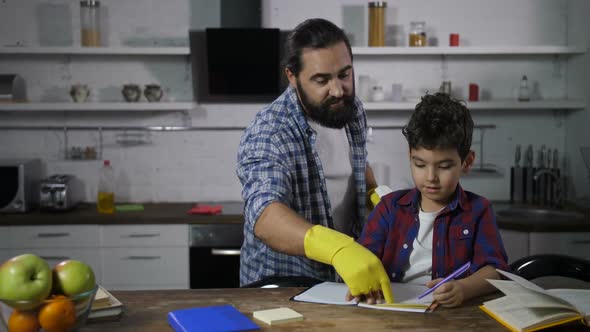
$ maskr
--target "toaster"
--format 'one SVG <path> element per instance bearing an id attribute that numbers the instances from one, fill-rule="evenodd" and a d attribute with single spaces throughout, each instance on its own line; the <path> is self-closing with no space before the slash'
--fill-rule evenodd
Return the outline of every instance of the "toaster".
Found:
<path id="1" fill-rule="evenodd" d="M 48 211 L 65 211 L 73 208 L 82 201 L 83 195 L 83 190 L 81 181 L 73 175 L 56 174 L 42 180 L 40 187 L 40 209 Z"/>

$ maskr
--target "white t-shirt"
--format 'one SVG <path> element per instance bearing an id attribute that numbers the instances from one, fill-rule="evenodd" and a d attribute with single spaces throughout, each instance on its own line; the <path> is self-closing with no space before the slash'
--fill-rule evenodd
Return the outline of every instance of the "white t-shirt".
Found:
<path id="1" fill-rule="evenodd" d="M 309 121 L 309 124 L 316 133 L 315 147 L 321 161 L 326 183 L 328 195 L 332 209 L 331 213 L 335 229 L 346 234 L 350 235 L 351 231 L 350 226 L 356 216 L 356 211 L 355 188 L 350 148 L 345 129 L 336 129 L 324 127 L 313 121 Z"/>
<path id="2" fill-rule="evenodd" d="M 423 212 L 420 208 L 419 215 L 419 222 L 420 222 L 418 234 L 413 243 L 413 249 L 410 255 L 409 262 L 409 266 L 405 273 L 403 282 L 425 284 L 426 282 L 431 280 L 432 268 L 432 253 L 433 231 L 433 224 L 438 214 L 442 211 L 444 207 L 439 210 L 434 212 Z"/>

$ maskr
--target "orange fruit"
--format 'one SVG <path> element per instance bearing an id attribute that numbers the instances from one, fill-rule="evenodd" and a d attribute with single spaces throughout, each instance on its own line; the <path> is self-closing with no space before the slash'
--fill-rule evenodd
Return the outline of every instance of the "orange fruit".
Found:
<path id="1" fill-rule="evenodd" d="M 8 332 L 35 332 L 39 331 L 40 327 L 39 322 L 37 318 L 37 313 L 33 311 L 28 311 L 14 310 L 9 318 L 8 323 Z"/>
<path id="2" fill-rule="evenodd" d="M 41 309 L 38 316 L 39 322 L 42 328 L 48 332 L 66 332 L 73 328 L 76 322 L 76 310 L 73 302 L 62 295 L 58 295 L 49 300 L 49 303 L 45 304 Z"/>

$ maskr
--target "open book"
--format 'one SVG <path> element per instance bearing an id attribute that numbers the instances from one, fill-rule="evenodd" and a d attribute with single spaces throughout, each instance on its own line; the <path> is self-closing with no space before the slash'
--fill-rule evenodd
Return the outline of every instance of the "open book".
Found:
<path id="1" fill-rule="evenodd" d="M 100 285 L 95 295 L 95 298 L 92 304 L 91 310 L 88 317 L 89 320 L 115 320 L 119 318 L 122 313 L 123 308 L 123 304 L 115 297 L 109 292 Z"/>
<path id="2" fill-rule="evenodd" d="M 395 303 L 391 304 L 377 304 L 373 305 L 365 303 L 355 303 L 354 300 L 349 301 L 345 301 L 345 296 L 348 290 L 347 284 L 332 282 L 324 282 L 314 286 L 294 297 L 293 300 L 307 302 L 340 305 L 357 305 L 361 307 L 375 309 L 414 312 L 426 312 L 432 303 L 433 299 L 431 294 L 419 300 L 416 298 L 428 289 L 426 286 L 416 284 L 398 283 L 391 283 Z"/>
<path id="3" fill-rule="evenodd" d="M 497 271 L 511 280 L 487 280 L 507 296 L 482 303 L 481 309 L 512 331 L 534 331 L 578 320 L 586 324 L 590 318 L 590 289 L 554 289 L 546 290 L 523 278 L 505 271 Z"/>

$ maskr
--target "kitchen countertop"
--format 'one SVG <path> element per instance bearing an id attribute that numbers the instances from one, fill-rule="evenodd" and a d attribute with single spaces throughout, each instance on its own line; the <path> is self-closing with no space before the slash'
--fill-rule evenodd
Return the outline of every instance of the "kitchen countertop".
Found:
<path id="1" fill-rule="evenodd" d="M 82 332 L 117 331 L 126 332 L 138 331 L 147 332 L 173 331 L 167 323 L 167 313 L 173 310 L 216 305 L 231 304 L 259 325 L 262 331 L 385 331 L 399 330 L 420 332 L 433 331 L 472 331 L 503 332 L 507 329 L 476 307 L 482 302 L 502 295 L 498 293 L 470 301 L 458 308 L 437 308 L 434 313 L 423 314 L 374 310 L 352 306 L 343 306 L 319 304 L 290 301 L 289 299 L 304 290 L 304 288 L 246 289 L 231 289 L 158 290 L 154 291 L 111 291 L 125 306 L 124 313 L 119 321 L 105 322 L 90 322 L 79 331 Z M 304 315 L 304 321 L 280 324 L 271 326 L 252 318 L 253 311 L 276 308 L 288 307 Z M 555 328 L 551 331 L 571 331 L 584 330 L 584 326 L 576 322 L 561 328 Z"/>
<path id="2" fill-rule="evenodd" d="M 567 205 L 561 210 L 566 211 L 574 211 L 583 215 L 583 219 L 568 219 L 554 220 L 547 218 L 537 219 L 531 218 L 527 219 L 519 218 L 512 218 L 501 216 L 495 218 L 500 229 L 527 232 L 590 232 L 590 210 L 582 208 L 578 206 L 571 205 Z M 496 213 L 500 211 L 509 209 L 513 207 L 524 209 L 530 208 L 532 209 L 539 208 L 538 206 L 514 204 L 506 202 L 493 202 L 493 208 Z"/>
<path id="3" fill-rule="evenodd" d="M 213 203 L 201 203 L 211 205 L 223 205 L 222 213 L 217 215 L 190 215 L 185 212 L 195 205 L 194 203 L 143 203 L 144 211 L 116 212 L 112 214 L 101 214 L 97 212 L 95 204 L 81 204 L 72 210 L 64 212 L 47 212 L 33 211 L 21 214 L 0 214 L 0 225 L 74 225 L 103 224 L 107 225 L 136 224 L 192 224 L 215 223 L 243 223 L 243 202 L 217 202 Z"/>
<path id="4" fill-rule="evenodd" d="M 103 225 L 166 224 L 198 224 L 225 223 L 238 224 L 244 222 L 243 213 L 243 202 L 210 202 L 201 204 L 218 205 L 223 205 L 222 213 L 218 215 L 190 215 L 186 213 L 195 203 L 144 203 L 144 211 L 116 212 L 112 214 L 100 214 L 96 212 L 95 205 L 91 204 L 82 204 L 69 212 L 55 212 L 51 213 L 35 211 L 22 214 L 0 214 L 0 225 L 14 225 L 18 226 L 27 225 Z M 497 223 L 501 229 L 529 232 L 583 232 L 590 231 L 590 210 L 571 206 L 565 208 L 575 210 L 584 214 L 584 218 L 580 220 L 565 220 L 554 222 L 550 220 L 536 221 L 532 219 L 522 219 L 497 217 Z M 515 206 L 505 202 L 494 202 L 493 207 L 496 212 Z"/>

